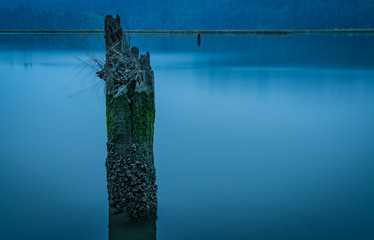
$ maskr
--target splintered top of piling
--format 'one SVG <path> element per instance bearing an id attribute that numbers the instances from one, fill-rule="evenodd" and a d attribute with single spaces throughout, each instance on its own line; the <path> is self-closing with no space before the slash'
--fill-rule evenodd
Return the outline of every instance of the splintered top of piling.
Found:
<path id="1" fill-rule="evenodd" d="M 120 51 L 122 48 L 122 44 L 124 39 L 123 30 L 121 27 L 120 21 L 120 17 L 117 13 L 116 19 L 115 17 L 114 19 L 112 15 L 107 15 L 105 18 L 105 37 L 106 53 L 107 57 L 115 52 Z"/>
<path id="2" fill-rule="evenodd" d="M 114 19 L 112 15 L 107 15 L 105 19 L 105 32 L 106 54 L 105 63 L 101 65 L 101 71 L 97 72 L 98 77 L 102 78 L 106 83 L 106 94 L 114 94 L 114 96 L 119 96 L 125 92 L 132 89 L 133 91 L 144 92 L 153 92 L 153 72 L 150 63 L 150 57 L 149 52 L 140 55 L 138 47 L 130 47 L 129 42 L 120 24 L 120 18 L 118 15 Z"/>
<path id="3" fill-rule="evenodd" d="M 106 61 L 110 63 L 114 63 L 118 61 L 126 61 L 127 63 L 132 62 L 138 62 L 139 67 L 143 70 L 151 70 L 149 52 L 144 55 L 139 55 L 139 49 L 135 46 L 131 48 L 127 39 L 126 35 L 121 26 L 120 20 L 120 16 L 117 14 L 115 19 L 112 15 L 107 15 L 105 18 L 105 34 L 104 39 L 105 37 L 106 53 Z M 126 65 L 131 65 L 130 63 Z"/>

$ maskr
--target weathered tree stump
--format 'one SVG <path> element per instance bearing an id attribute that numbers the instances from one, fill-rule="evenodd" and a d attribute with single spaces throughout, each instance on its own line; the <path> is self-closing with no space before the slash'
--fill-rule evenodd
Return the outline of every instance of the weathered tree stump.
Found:
<path id="1" fill-rule="evenodd" d="M 107 156 L 106 163 L 109 206 L 117 213 L 127 213 L 133 217 L 147 216 L 156 212 L 157 208 L 157 190 L 153 150 L 154 123 L 155 117 L 154 82 L 154 75 L 150 65 L 150 56 L 148 52 L 144 55 L 139 55 L 139 50 L 135 47 L 130 48 L 129 44 L 120 25 L 120 19 L 118 15 L 115 19 L 109 14 L 105 19 L 106 60 L 102 70 L 96 74 L 106 82 L 106 106 L 107 128 Z"/>

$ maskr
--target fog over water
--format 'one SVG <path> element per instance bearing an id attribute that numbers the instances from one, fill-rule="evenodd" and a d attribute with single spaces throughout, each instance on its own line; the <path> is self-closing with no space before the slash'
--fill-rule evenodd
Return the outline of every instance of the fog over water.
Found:
<path id="1" fill-rule="evenodd" d="M 155 73 L 156 115 L 154 146 L 159 202 L 156 239 L 374 239 L 374 197 L 374 58 L 374 34 L 319 34 L 313 35 L 267 36 L 201 36 L 201 47 L 197 47 L 197 36 L 131 36 L 132 44 L 138 46 L 141 52 L 150 51 L 152 67 Z M 88 60 L 85 51 L 94 53 L 99 56 L 104 54 L 103 36 L 29 35 L 0 35 L 0 212 L 0 239 L 108 239 L 108 207 L 105 170 L 106 146 L 106 126 L 104 84 L 95 75 L 95 71 L 78 59 Z"/>

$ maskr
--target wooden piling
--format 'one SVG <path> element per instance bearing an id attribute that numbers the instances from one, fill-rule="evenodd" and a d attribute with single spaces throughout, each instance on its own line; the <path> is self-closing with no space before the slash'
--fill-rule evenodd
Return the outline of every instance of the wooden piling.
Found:
<path id="1" fill-rule="evenodd" d="M 106 60 L 102 70 L 98 72 L 98 76 L 106 82 L 106 106 L 107 128 L 107 156 L 106 163 L 109 206 L 115 213 L 126 213 L 132 217 L 141 217 L 156 213 L 157 207 L 157 190 L 153 150 L 154 125 L 155 115 L 154 82 L 154 75 L 150 65 L 150 56 L 148 52 L 144 55 L 140 55 L 137 47 L 130 47 L 126 37 L 120 25 L 120 16 L 114 18 L 109 14 L 105 19 Z"/>

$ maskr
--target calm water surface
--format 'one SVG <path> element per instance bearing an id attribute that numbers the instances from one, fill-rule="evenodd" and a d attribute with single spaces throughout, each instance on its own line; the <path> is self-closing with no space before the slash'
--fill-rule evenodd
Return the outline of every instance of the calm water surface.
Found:
<path id="1" fill-rule="evenodd" d="M 151 64 L 155 72 L 156 105 L 155 143 L 154 147 L 159 189 L 159 205 L 156 236 L 144 238 L 161 240 L 210 239 L 374 239 L 374 35 L 325 35 L 259 36 L 202 36 L 200 48 L 195 36 L 132 36 L 131 43 L 151 52 Z M 103 55 L 103 36 L 0 35 L 0 239 L 108 239 L 109 227 L 105 169 L 106 145 L 105 97 L 102 81 L 95 77 L 95 71 L 79 60 L 88 60 L 85 52 Z M 141 227 L 133 225 L 121 229 L 121 239 L 131 239 L 130 236 L 142 231 Z"/>

